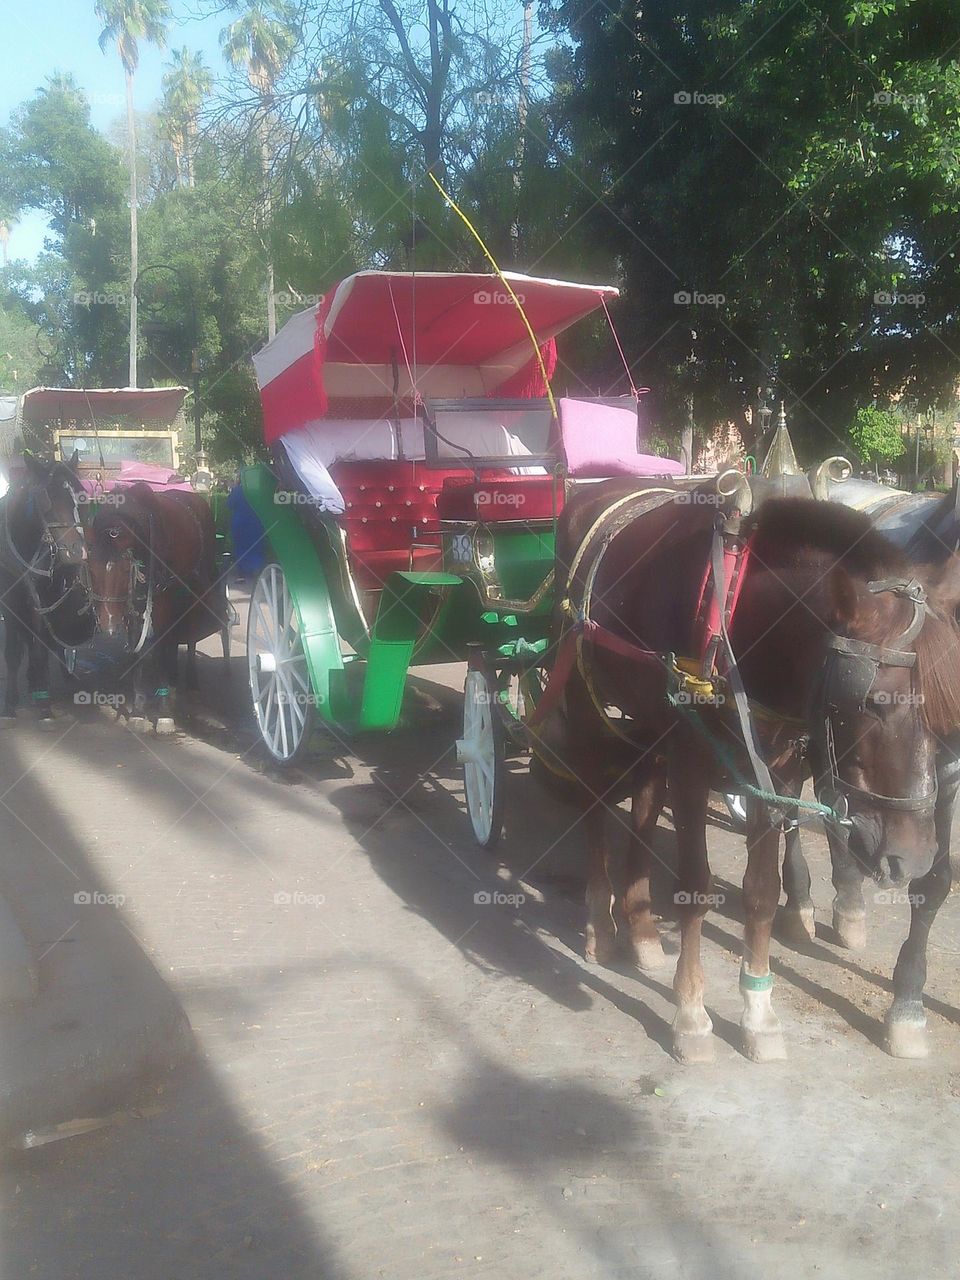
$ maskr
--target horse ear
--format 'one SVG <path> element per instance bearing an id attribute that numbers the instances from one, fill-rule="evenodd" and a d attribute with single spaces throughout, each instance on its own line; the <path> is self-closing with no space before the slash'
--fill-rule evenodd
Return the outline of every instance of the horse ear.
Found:
<path id="1" fill-rule="evenodd" d="M 850 628 L 859 614 L 861 607 L 860 595 L 856 581 L 842 566 L 837 565 L 829 572 L 828 587 L 833 613 L 832 621 L 834 625 L 844 629 Z"/>
<path id="2" fill-rule="evenodd" d="M 928 584 L 928 596 L 931 607 L 946 618 L 956 614 L 960 606 L 960 554 L 953 553 Z"/>
<path id="3" fill-rule="evenodd" d="M 76 448 L 66 465 L 77 475 L 79 471 L 80 456 L 79 452 Z"/>

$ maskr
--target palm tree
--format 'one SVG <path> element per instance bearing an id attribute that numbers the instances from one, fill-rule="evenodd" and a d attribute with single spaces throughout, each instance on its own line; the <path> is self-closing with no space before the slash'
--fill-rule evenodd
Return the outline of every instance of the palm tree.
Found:
<path id="1" fill-rule="evenodd" d="M 196 147 L 197 119 L 204 98 L 212 91 L 213 79 L 200 54 L 183 47 L 172 52 L 172 59 L 163 76 L 164 110 L 171 139 L 177 159 L 177 181 L 181 179 L 181 161 L 185 164 L 186 186 L 194 188 L 194 156 Z"/>
<path id="2" fill-rule="evenodd" d="M 136 138 L 133 84 L 139 60 L 139 41 L 145 40 L 163 48 L 165 44 L 166 25 L 172 15 L 168 0 L 96 0 L 95 11 L 104 27 L 98 40 L 103 53 L 111 45 L 115 45 L 125 71 L 129 169 L 130 177 L 130 244 L 131 248 L 129 366 L 129 386 L 137 386 L 137 312 L 138 240 Z"/>
<path id="3" fill-rule="evenodd" d="M 249 0 L 242 15 L 221 32 L 221 47 L 229 64 L 245 69 L 250 84 L 260 100 L 260 150 L 263 186 L 262 207 L 264 242 L 267 261 L 267 318 L 268 340 L 276 335 L 276 310 L 273 259 L 269 240 L 271 205 L 268 180 L 270 160 L 267 132 L 266 109 L 278 77 L 296 45 L 298 34 L 293 6 L 286 0 L 272 0 L 271 4 L 259 0 Z"/>

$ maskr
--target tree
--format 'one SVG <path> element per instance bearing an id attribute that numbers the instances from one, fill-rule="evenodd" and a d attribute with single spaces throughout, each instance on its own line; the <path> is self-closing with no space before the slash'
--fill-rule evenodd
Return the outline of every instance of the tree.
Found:
<path id="1" fill-rule="evenodd" d="M 177 179 L 191 189 L 195 184 L 194 164 L 198 130 L 197 121 L 204 100 L 211 92 L 213 85 L 212 75 L 204 63 L 202 55 L 183 47 L 172 52 L 172 61 L 166 69 L 163 79 L 164 98 L 163 103 L 163 115 L 176 157 Z"/>
<path id="2" fill-rule="evenodd" d="M 881 461 L 890 462 L 902 456 L 905 451 L 902 422 L 894 411 L 881 409 L 876 406 L 866 406 L 859 409 L 853 422 L 848 429 L 849 439 L 855 450 L 866 463 L 875 466 Z"/>
<path id="3" fill-rule="evenodd" d="M 130 198 L 129 386 L 137 387 L 138 328 L 137 323 L 138 227 L 138 207 L 135 116 L 134 109 L 134 78 L 139 61 L 139 41 L 145 40 L 161 47 L 165 45 L 166 25 L 172 15 L 168 0 L 96 0 L 95 10 L 104 27 L 98 41 L 104 53 L 109 45 L 115 45 L 124 68 L 125 78 Z"/>
<path id="4" fill-rule="evenodd" d="M 273 252 L 269 237 L 272 208 L 270 181 L 269 109 L 275 83 L 297 42 L 294 10 L 287 0 L 275 0 L 269 4 L 259 0 L 250 0 L 244 12 L 221 33 L 221 46 L 229 64 L 244 70 L 258 100 L 257 130 L 259 137 L 262 168 L 262 201 L 261 212 L 267 272 L 267 320 L 268 340 L 276 335 L 276 306 Z"/>
<path id="5" fill-rule="evenodd" d="M 126 288 L 119 275 L 126 258 L 125 242 L 127 218 L 122 155 L 90 125 L 90 107 L 80 88 L 68 77 L 54 75 L 36 96 L 13 113 L 10 128 L 0 140 L 0 193 L 20 211 L 34 208 L 45 214 L 51 227 L 45 250 L 33 267 L 15 262 L 8 267 L 4 281 L 34 328 L 33 342 L 43 356 L 42 378 L 46 381 L 81 385 L 91 377 L 111 384 L 122 380 L 123 374 L 118 352 L 123 352 Z"/>
<path id="6" fill-rule="evenodd" d="M 739 415 L 768 381 L 788 404 L 811 453 L 836 448 L 859 404 L 906 393 L 926 405 L 948 395 L 960 369 L 959 261 L 954 251 L 960 212 L 960 68 L 942 33 L 952 11 L 944 0 L 660 0 L 658 4 L 594 6 L 587 0 L 556 0 L 552 21 L 576 40 L 572 127 L 597 139 L 584 179 L 583 217 L 621 256 L 636 347 L 645 354 L 643 376 L 659 393 L 661 417 L 679 423 L 690 394 L 705 421 Z"/>

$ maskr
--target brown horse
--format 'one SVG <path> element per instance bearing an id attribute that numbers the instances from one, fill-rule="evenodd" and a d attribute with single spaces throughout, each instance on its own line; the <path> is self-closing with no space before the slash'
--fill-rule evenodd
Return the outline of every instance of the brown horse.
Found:
<path id="1" fill-rule="evenodd" d="M 143 482 L 111 494 L 112 504 L 99 509 L 88 534 L 89 573 L 100 643 L 134 682 L 134 718 L 142 721 L 148 700 L 153 699 L 158 734 L 173 732 L 169 686 L 177 682 L 177 646 L 188 645 L 186 676 L 188 688 L 196 687 L 196 643 L 228 625 L 225 587 L 216 570 L 215 528 L 209 505 L 201 496 L 185 491 L 156 492 Z"/>
<path id="2" fill-rule="evenodd" d="M 717 507 L 684 494 L 662 495 L 660 505 L 625 523 L 608 539 L 594 539 L 598 519 L 637 488 L 634 482 L 612 481 L 574 495 L 563 514 L 558 532 L 558 575 L 567 570 L 569 591 L 558 606 L 557 634 L 570 627 L 570 612 L 588 609 L 579 662 L 568 678 L 563 702 L 544 719 L 535 751 L 548 770 L 576 779 L 565 786 L 585 812 L 589 853 L 586 957 L 604 962 L 622 939 L 643 968 L 665 963 L 650 901 L 651 839 L 668 787 L 676 830 L 681 948 L 674 985 L 678 1005 L 673 1048 L 682 1061 L 703 1061 L 712 1057 L 712 1024 L 704 1006 L 700 940 L 703 917 L 714 899 L 705 840 L 709 789 L 724 786 L 726 764 L 735 753 L 746 773 L 743 740 L 728 702 L 734 682 L 700 694 L 674 679 L 668 655 L 692 655 L 698 597 L 713 544 Z M 949 618 L 957 574 L 928 581 L 935 613 L 930 613 L 899 554 L 855 512 L 829 504 L 791 499 L 768 501 L 744 528 L 752 551 L 730 635 L 747 698 L 764 708 L 758 743 L 780 795 L 798 795 L 809 755 L 823 799 L 839 818 L 849 810 L 849 842 L 880 882 L 901 884 L 926 875 L 934 859 L 935 735 L 945 723 L 960 723 L 960 636 Z M 756 802 L 750 804 L 744 898 L 746 921 L 741 979 L 743 1052 L 758 1061 L 785 1056 L 782 1034 L 772 1004 L 768 941 L 780 893 L 779 842 L 782 813 Z M 628 794 L 633 796 L 633 837 L 628 865 L 618 877 L 606 843 L 605 811 Z M 579 551 L 593 540 L 597 554 Z M 673 678 L 674 701 L 665 695 Z"/>

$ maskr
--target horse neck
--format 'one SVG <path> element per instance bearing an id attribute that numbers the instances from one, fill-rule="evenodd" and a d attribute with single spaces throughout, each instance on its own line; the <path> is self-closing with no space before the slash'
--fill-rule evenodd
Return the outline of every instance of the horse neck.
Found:
<path id="1" fill-rule="evenodd" d="M 826 640 L 832 632 L 833 602 L 829 587 L 830 562 L 826 564 L 797 567 L 752 568 L 747 576 L 732 624 L 732 641 L 748 696 L 788 716 L 804 717 L 811 691 L 824 661 Z"/>
<path id="2" fill-rule="evenodd" d="M 24 560 L 30 561 L 37 553 L 42 545 L 44 530 L 37 506 L 38 491 L 27 489 L 17 494 L 12 504 L 7 506 L 5 519 L 7 534 L 15 549 Z M 29 510 L 31 498 L 34 506 Z"/>

